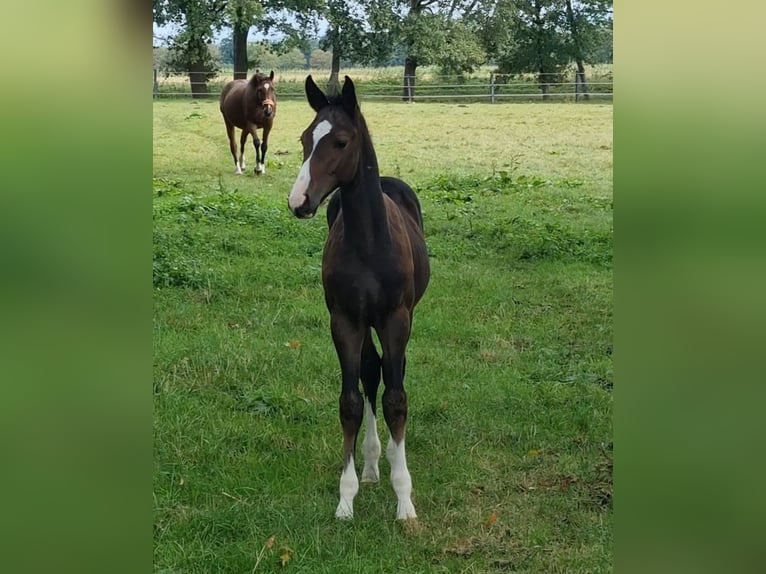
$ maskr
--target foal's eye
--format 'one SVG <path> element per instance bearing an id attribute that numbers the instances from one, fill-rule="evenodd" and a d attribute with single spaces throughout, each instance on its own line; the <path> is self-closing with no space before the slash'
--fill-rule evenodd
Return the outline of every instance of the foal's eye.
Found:
<path id="1" fill-rule="evenodd" d="M 335 147 L 339 149 L 343 149 L 346 147 L 347 143 L 345 140 L 337 140 L 334 145 L 335 145 Z"/>

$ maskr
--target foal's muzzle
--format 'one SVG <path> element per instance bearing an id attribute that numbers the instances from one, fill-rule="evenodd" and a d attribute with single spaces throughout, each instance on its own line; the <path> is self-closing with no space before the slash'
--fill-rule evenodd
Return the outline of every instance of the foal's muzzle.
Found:
<path id="1" fill-rule="evenodd" d="M 264 114 L 267 118 L 272 116 L 274 112 L 274 103 L 271 99 L 267 99 L 263 101 L 263 110 Z"/>
<path id="2" fill-rule="evenodd" d="M 294 216 L 303 219 L 308 219 L 314 217 L 316 212 L 316 208 L 311 205 L 311 201 L 306 197 L 304 201 L 300 206 L 296 207 L 290 207 L 291 210 Z"/>

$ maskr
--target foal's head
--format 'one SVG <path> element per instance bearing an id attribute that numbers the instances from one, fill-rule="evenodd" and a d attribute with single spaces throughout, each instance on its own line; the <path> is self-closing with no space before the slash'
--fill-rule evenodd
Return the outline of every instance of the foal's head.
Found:
<path id="1" fill-rule="evenodd" d="M 288 203 L 293 214 L 301 219 L 313 217 L 322 201 L 335 189 L 353 182 L 357 174 L 365 138 L 369 138 L 366 125 L 359 109 L 353 82 L 346 75 L 341 95 L 328 99 L 309 74 L 305 83 L 306 96 L 310 105 L 316 112 L 315 118 L 301 136 L 304 162 L 289 196 Z"/>
<path id="2" fill-rule="evenodd" d="M 250 78 L 250 84 L 253 89 L 255 104 L 262 109 L 264 117 L 269 119 L 275 113 L 276 103 L 276 98 L 273 80 L 275 79 L 273 69 L 268 77 L 257 72 Z"/>

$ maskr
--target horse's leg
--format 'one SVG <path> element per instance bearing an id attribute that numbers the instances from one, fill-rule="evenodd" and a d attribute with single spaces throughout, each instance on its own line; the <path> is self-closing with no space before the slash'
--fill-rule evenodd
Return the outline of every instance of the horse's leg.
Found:
<path id="1" fill-rule="evenodd" d="M 252 125 L 253 140 L 256 156 L 256 164 L 254 172 L 257 176 L 263 174 L 262 163 L 261 142 L 257 134 L 257 127 L 254 125 Z"/>
<path id="2" fill-rule="evenodd" d="M 405 308 L 398 308 L 388 319 L 379 333 L 383 349 L 382 370 L 385 389 L 382 398 L 384 417 L 391 433 L 386 453 L 391 469 L 391 482 L 398 499 L 397 510 L 397 519 L 406 519 L 415 518 L 416 514 L 411 498 L 412 483 L 406 460 L 405 439 L 407 416 L 407 398 L 404 388 L 404 375 L 405 353 L 411 326 L 411 313 Z"/>
<path id="3" fill-rule="evenodd" d="M 235 134 L 235 126 L 227 120 L 225 119 L 226 128 L 229 141 L 230 145 L 230 150 L 234 160 L 236 170 L 235 174 L 241 174 L 242 172 L 239 166 L 237 154 L 237 148 Z"/>
<path id="4" fill-rule="evenodd" d="M 343 469 L 339 485 L 340 499 L 336 512 L 336 518 L 347 519 L 353 518 L 353 500 L 359 489 L 359 483 L 354 464 L 354 458 L 357 436 L 362 420 L 364 407 L 362 395 L 359 390 L 360 364 L 361 349 L 364 337 L 364 331 L 337 313 L 331 314 L 331 330 L 342 373 L 342 386 L 339 403 L 340 420 L 343 432 Z"/>
<path id="5" fill-rule="evenodd" d="M 271 127 L 267 122 L 263 128 L 260 161 L 259 166 L 261 175 L 265 173 L 265 162 L 266 154 L 268 147 L 268 139 Z"/>
<path id="6" fill-rule="evenodd" d="M 365 394 L 365 435 L 363 444 L 364 464 L 361 480 L 363 482 L 379 482 L 379 470 L 378 463 L 381 452 L 381 444 L 378 437 L 376 419 L 376 407 L 377 393 L 381 376 L 381 360 L 372 340 L 371 331 L 368 327 L 366 331 L 361 354 L 361 377 Z"/>
<path id="7" fill-rule="evenodd" d="M 246 147 L 246 143 L 248 135 L 248 129 L 244 128 L 241 132 L 240 143 L 240 156 L 238 169 L 238 173 L 244 172 L 245 168 L 245 159 L 244 152 Z"/>

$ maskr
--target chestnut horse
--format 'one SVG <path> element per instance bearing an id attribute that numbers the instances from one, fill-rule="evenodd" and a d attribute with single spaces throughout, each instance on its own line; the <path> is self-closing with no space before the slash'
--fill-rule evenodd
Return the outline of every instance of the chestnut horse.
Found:
<path id="1" fill-rule="evenodd" d="M 255 175 L 265 174 L 265 159 L 268 146 L 268 139 L 276 113 L 276 98 L 273 81 L 274 77 L 273 70 L 268 77 L 257 72 L 248 80 L 240 79 L 232 80 L 225 85 L 220 96 L 220 109 L 225 122 L 232 156 L 233 156 L 237 174 L 241 174 L 245 168 L 244 153 L 248 133 L 252 135 L 256 156 Z M 235 136 L 235 127 L 241 129 L 240 152 L 238 157 Z M 263 141 L 258 140 L 257 128 L 262 128 Z"/>
<path id="2" fill-rule="evenodd" d="M 364 119 L 359 108 L 353 82 L 346 75 L 341 95 L 328 99 L 308 75 L 305 84 L 307 100 L 317 114 L 301 137 L 304 161 L 288 199 L 289 209 L 299 218 L 312 218 L 323 200 L 337 189 L 326 210 L 329 233 L 323 253 L 322 280 L 333 340 L 342 371 L 342 385 L 339 403 L 344 455 L 336 518 L 353 518 L 353 500 L 360 487 L 354 463 L 357 436 L 364 416 L 366 420 L 362 482 L 377 482 L 379 478 L 378 462 L 381 452 L 376 423 L 376 401 L 381 372 L 385 387 L 382 397 L 383 414 L 391 435 L 386 451 L 391 468 L 391 482 L 398 499 L 397 519 L 408 519 L 417 517 L 411 498 L 411 479 L 405 456 L 405 433 L 408 410 L 404 385 L 406 349 L 410 335 L 414 308 L 424 293 L 431 276 L 419 202 L 411 187 L 399 179 L 379 176 L 376 154 Z M 382 359 L 372 339 L 371 329 L 375 329 L 382 348 Z M 361 379 L 365 397 L 358 388 Z"/>

